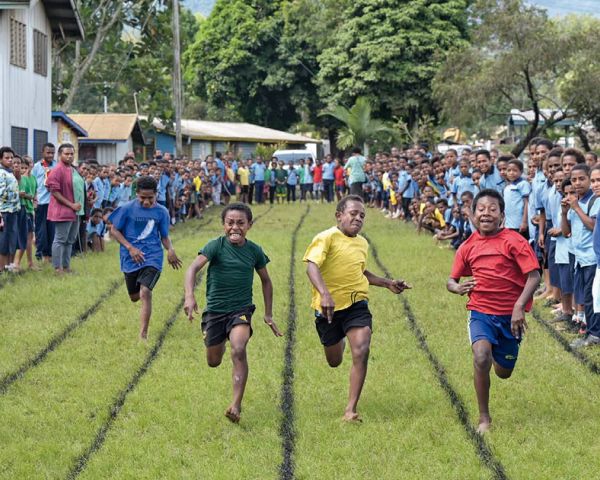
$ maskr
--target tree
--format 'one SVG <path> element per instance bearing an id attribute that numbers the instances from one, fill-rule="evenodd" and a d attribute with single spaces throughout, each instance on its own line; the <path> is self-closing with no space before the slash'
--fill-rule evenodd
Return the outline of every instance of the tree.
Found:
<path id="1" fill-rule="evenodd" d="M 542 134 L 562 120 L 577 117 L 577 97 L 586 90 L 578 89 L 569 92 L 566 83 L 561 96 L 557 83 L 579 68 L 576 59 L 581 58 L 582 50 L 591 53 L 597 49 L 592 40 L 581 35 L 573 28 L 568 28 L 548 18 L 545 11 L 524 4 L 522 0 L 479 0 L 475 6 L 473 41 L 471 45 L 458 49 L 449 56 L 434 80 L 434 96 L 441 104 L 446 118 L 459 125 L 468 125 L 495 117 L 502 124 L 512 109 L 531 110 L 534 116 L 525 135 L 512 150 L 515 155 L 519 155 L 533 138 Z M 545 113 L 544 108 L 549 109 L 550 114 Z"/>
<path id="2" fill-rule="evenodd" d="M 194 44 L 187 55 L 186 78 L 195 81 L 195 91 L 198 96 L 207 100 L 209 118 L 235 120 L 244 120 L 276 128 L 285 129 L 299 119 L 298 112 L 290 100 L 290 91 L 294 86 L 280 80 L 273 72 L 281 72 L 281 68 L 278 47 L 283 27 L 283 19 L 281 11 L 281 0 L 256 0 L 249 2 L 242 0 L 218 0 L 210 16 L 203 24 Z"/>
<path id="3" fill-rule="evenodd" d="M 337 146 L 341 149 L 346 149 L 358 145 L 362 146 L 365 154 L 368 154 L 369 144 L 382 135 L 394 135 L 395 131 L 387 125 L 383 121 L 372 118 L 372 107 L 370 101 L 365 97 L 359 97 L 350 109 L 343 106 L 337 106 L 330 110 L 326 111 L 321 115 L 327 115 L 333 117 L 345 125 L 339 129 L 337 137 Z"/>
<path id="4" fill-rule="evenodd" d="M 423 113 L 436 113 L 431 97 L 431 82 L 448 50 L 464 44 L 467 36 L 467 0 L 357 0 L 349 3 L 339 14 L 343 19 L 343 27 L 331 32 L 333 45 L 324 49 L 318 58 L 320 69 L 317 79 L 320 97 L 331 105 L 350 105 L 358 96 L 367 96 L 382 118 L 403 117 L 413 124 Z"/>

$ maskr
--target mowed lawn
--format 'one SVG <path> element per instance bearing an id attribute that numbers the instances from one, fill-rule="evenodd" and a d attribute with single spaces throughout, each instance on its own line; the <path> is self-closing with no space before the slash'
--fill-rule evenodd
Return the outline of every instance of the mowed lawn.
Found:
<path id="1" fill-rule="evenodd" d="M 296 236 L 295 275 L 290 276 L 293 234 L 308 205 L 298 205 L 252 208 L 258 220 L 248 237 L 262 246 L 271 260 L 268 268 L 275 287 L 274 318 L 282 329 L 287 330 L 293 281 L 297 314 L 293 364 L 295 449 L 293 454 L 295 479 L 473 479 L 506 478 L 516 479 L 597 478 L 600 470 L 600 426 L 593 406 L 600 393 L 600 379 L 568 352 L 532 318 L 513 378 L 506 381 L 492 380 L 491 407 L 495 425 L 482 444 L 489 458 L 482 459 L 481 448 L 458 419 L 456 404 L 464 405 L 471 425 L 477 421 L 464 298 L 447 294 L 445 285 L 453 253 L 437 246 L 428 235 L 416 236 L 413 227 L 384 219 L 379 212 L 368 209 L 365 231 L 387 270 L 414 285 L 406 297 L 432 354 L 437 358 L 456 397 L 453 403 L 409 325 L 403 302 L 387 290 L 371 288 L 370 307 L 375 320 L 368 377 L 359 408 L 365 422 L 354 426 L 340 421 L 347 398 L 350 355 L 336 370 L 328 367 L 315 331 L 309 284 L 301 258 L 313 235 L 334 224 L 334 206 L 313 204 Z M 182 313 L 183 273 L 166 267 L 154 293 L 154 308 L 148 343 L 137 341 L 139 306 L 130 303 L 118 269 L 118 247 L 111 242 L 106 253 L 74 260 L 77 275 L 57 279 L 49 269 L 36 274 L 27 274 L 0 286 L 0 401 L 0 478 L 54 478 L 278 479 L 282 462 L 281 399 L 286 338 L 276 338 L 262 320 L 264 310 L 259 279 L 255 279 L 254 333 L 248 348 L 250 373 L 240 425 L 229 424 L 223 414 L 231 399 L 231 363 L 227 353 L 220 368 L 208 368 L 198 318 L 191 325 Z M 217 210 L 212 210 L 203 221 L 178 226 L 172 237 L 186 269 L 202 245 L 222 232 Z M 205 277 L 196 291 L 201 309 L 205 304 Z M 368 269 L 383 274 L 371 254 Z"/>

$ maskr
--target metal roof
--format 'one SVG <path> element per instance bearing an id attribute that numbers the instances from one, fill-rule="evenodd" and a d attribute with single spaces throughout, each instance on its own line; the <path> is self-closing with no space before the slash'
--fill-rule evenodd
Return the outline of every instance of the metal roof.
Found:
<path id="1" fill-rule="evenodd" d="M 77 4 L 75 0 L 41 0 L 44 6 L 54 34 L 65 39 L 76 39 L 83 40 L 85 35 Z"/>
<path id="2" fill-rule="evenodd" d="M 61 119 L 67 124 L 76 132 L 78 137 L 87 137 L 88 135 L 87 131 L 62 111 L 53 111 L 51 115 L 52 119 Z"/>
<path id="3" fill-rule="evenodd" d="M 301 135 L 289 133 L 256 125 L 247 123 L 237 122 L 224 122 L 193 120 L 182 120 L 182 135 L 198 140 L 219 141 L 254 142 L 263 143 L 322 143 L 320 140 Z M 172 130 L 167 127 L 156 119 L 152 122 L 152 126 L 158 131 L 173 134 Z"/>
<path id="4" fill-rule="evenodd" d="M 136 114 L 98 113 L 100 114 L 70 114 L 71 119 L 88 131 L 88 137 L 82 140 L 87 143 L 101 143 L 120 142 L 127 141 L 130 136 L 136 141 L 144 143 L 143 134 Z"/>
<path id="5" fill-rule="evenodd" d="M 508 121 L 511 125 L 518 126 L 526 126 L 534 122 L 535 114 L 533 110 L 522 111 L 517 109 L 512 109 Z M 549 109 L 540 109 L 540 115 L 539 124 L 543 125 L 547 119 L 549 119 L 562 113 L 555 110 Z M 559 121 L 553 125 L 558 126 L 574 126 L 578 122 L 571 118 L 570 118 Z"/>

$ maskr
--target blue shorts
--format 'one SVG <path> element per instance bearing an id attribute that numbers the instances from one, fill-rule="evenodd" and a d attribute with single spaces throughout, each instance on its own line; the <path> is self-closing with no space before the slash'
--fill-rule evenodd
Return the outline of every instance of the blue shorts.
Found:
<path id="1" fill-rule="evenodd" d="M 574 255 L 569 253 L 569 264 L 558 264 L 560 282 L 559 286 L 561 290 L 562 294 L 573 294 L 574 290 Z"/>
<path id="2" fill-rule="evenodd" d="M 584 267 L 582 267 L 577 264 L 574 270 L 573 282 L 574 290 L 574 299 L 576 305 L 585 305 L 585 289 L 586 285 L 584 271 Z"/>
<path id="3" fill-rule="evenodd" d="M 511 334 L 511 315 L 492 315 L 479 312 L 474 310 L 470 312 L 468 328 L 471 345 L 480 340 L 488 340 L 492 345 L 492 355 L 495 362 L 504 368 L 512 370 L 516 363 L 518 357 L 520 340 L 518 340 Z"/>

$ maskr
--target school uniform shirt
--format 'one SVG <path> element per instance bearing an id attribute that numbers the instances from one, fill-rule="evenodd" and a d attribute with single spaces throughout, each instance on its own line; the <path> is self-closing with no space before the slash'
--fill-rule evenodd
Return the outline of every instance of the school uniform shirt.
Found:
<path id="1" fill-rule="evenodd" d="M 553 228 L 561 229 L 562 221 L 561 206 L 562 196 L 555 188 L 549 198 L 549 207 Z M 554 260 L 556 264 L 569 264 L 569 250 L 570 238 L 566 238 L 561 234 L 557 237 L 551 237 L 551 240 L 556 242 L 555 251 L 555 256 Z"/>
<path id="2" fill-rule="evenodd" d="M 334 173 L 335 165 L 333 161 L 331 162 L 324 162 L 322 165 L 322 176 L 323 180 L 334 180 Z"/>
<path id="3" fill-rule="evenodd" d="M 92 183 L 94 190 L 96 194 L 96 199 L 94 203 L 93 208 L 102 208 L 102 205 L 104 197 L 104 182 L 100 177 L 96 177 Z"/>
<path id="4" fill-rule="evenodd" d="M 368 290 L 369 284 L 364 272 L 366 268 L 368 249 L 368 243 L 363 236 L 349 237 L 344 234 L 335 226 L 316 235 L 308 247 L 303 258 L 304 262 L 312 262 L 318 266 L 324 281 L 335 303 L 335 311 L 343 310 L 360 301 L 368 299 Z M 322 312 L 320 293 L 313 286 L 311 307 L 317 311 Z"/>
<path id="5" fill-rule="evenodd" d="M 528 242 L 517 232 L 505 228 L 492 236 L 483 236 L 476 230 L 457 250 L 450 277 L 455 279 L 472 276 L 476 282 L 476 286 L 469 294 L 467 309 L 491 315 L 511 315 L 516 302 L 522 293 L 529 273 L 539 268 L 538 260 Z M 531 310 L 532 300 L 526 305 L 526 311 Z"/>
<path id="6" fill-rule="evenodd" d="M 233 245 L 224 235 L 209 242 L 197 253 L 206 257 L 209 261 L 207 274 L 206 291 L 207 303 L 205 311 L 218 313 L 235 312 L 252 304 L 252 291 L 254 271 L 264 269 L 270 260 L 259 245 L 246 239 L 245 243 L 241 246 Z"/>
<path id="7" fill-rule="evenodd" d="M 529 197 L 531 193 L 531 188 L 528 182 L 522 179 L 518 179 L 517 181 L 509 183 L 505 186 L 503 194 L 505 205 L 505 227 L 511 229 L 519 229 L 522 223 L 524 210 L 524 200 Z"/>
<path id="8" fill-rule="evenodd" d="M 600 222 L 596 221 L 595 226 L 593 233 L 593 247 L 596 258 L 596 263 L 599 269 L 600 267 L 600 228 L 599 224 Z"/>
<path id="9" fill-rule="evenodd" d="M 489 170 L 486 174 L 481 176 L 479 183 L 479 187 L 481 190 L 486 189 L 491 189 L 495 190 L 500 193 L 502 193 L 506 185 L 506 183 L 500 174 L 496 166 L 492 165 Z"/>
<path id="10" fill-rule="evenodd" d="M 103 236 L 104 228 L 104 222 L 100 221 L 98 224 L 94 225 L 91 220 L 88 220 L 86 228 L 86 232 L 88 236 L 90 236 L 94 234 L 96 234 L 101 237 Z"/>
<path id="11" fill-rule="evenodd" d="M 108 177 L 104 179 L 103 178 L 104 188 L 104 196 L 103 200 L 108 202 L 111 189 L 111 183 L 109 178 Z"/>
<path id="12" fill-rule="evenodd" d="M 289 169 L 287 179 L 287 184 L 291 186 L 296 186 L 298 183 L 298 174 L 296 170 L 292 168 Z"/>
<path id="13" fill-rule="evenodd" d="M 265 177 L 265 173 L 266 167 L 264 163 L 256 163 L 254 164 L 253 164 L 251 169 L 253 174 L 254 180 L 256 182 L 264 182 Z"/>
<path id="14" fill-rule="evenodd" d="M 125 273 L 134 272 L 146 267 L 153 267 L 162 272 L 163 258 L 163 247 L 160 239 L 168 237 L 170 220 L 168 209 L 157 203 L 149 208 L 143 208 L 139 200 L 135 199 L 119 207 L 110 214 L 109 220 L 121 233 L 131 245 L 144 253 L 144 261 L 140 263 L 135 263 L 126 248 L 121 244 L 120 249 L 120 261 L 121 271 Z"/>
<path id="15" fill-rule="evenodd" d="M 43 160 L 36 163 L 33 168 L 31 174 L 35 177 L 37 184 L 37 195 L 38 205 L 45 205 L 49 204 L 51 194 L 47 189 L 45 184 L 48 174 L 56 165 L 56 161 L 53 161 L 49 164 Z"/>
<path id="16" fill-rule="evenodd" d="M 460 168 L 458 164 L 456 166 L 446 170 L 445 175 L 445 181 L 447 185 L 451 185 L 454 181 L 455 178 L 460 176 Z"/>
<path id="17" fill-rule="evenodd" d="M 158 182 L 157 193 L 157 201 L 166 202 L 167 195 L 167 191 L 170 181 L 170 176 L 163 173 L 160 177 Z"/>
<path id="18" fill-rule="evenodd" d="M 578 214 L 572 209 L 570 209 L 567 216 L 571 226 L 571 230 L 572 246 L 575 257 L 576 263 L 583 267 L 596 265 L 596 258 L 593 247 L 593 231 L 588 229 L 583 223 Z M 587 207 L 594 196 L 591 188 L 578 202 L 580 207 L 586 215 L 595 219 L 600 209 L 600 200 L 596 199 L 590 209 Z"/>
<path id="19" fill-rule="evenodd" d="M 408 180 L 408 183 L 403 193 L 402 194 L 402 198 L 411 199 L 416 197 L 420 195 L 420 190 L 417 182 L 415 181 L 412 178 Z"/>
<path id="20" fill-rule="evenodd" d="M 457 201 L 460 205 L 461 201 L 461 197 L 464 192 L 469 191 L 475 196 L 477 187 L 473 181 L 470 175 L 462 175 L 462 173 L 459 177 L 455 178 L 454 182 L 451 188 L 452 193 L 456 196 Z"/>

